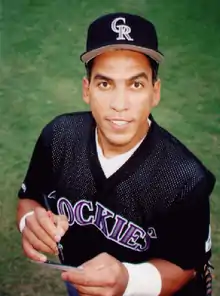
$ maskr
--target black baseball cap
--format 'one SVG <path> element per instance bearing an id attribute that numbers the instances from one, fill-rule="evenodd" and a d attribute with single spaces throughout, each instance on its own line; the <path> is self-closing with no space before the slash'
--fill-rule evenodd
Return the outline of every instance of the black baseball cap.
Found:
<path id="1" fill-rule="evenodd" d="M 136 51 L 144 54 L 148 56 L 154 60 L 159 64 L 163 59 L 163 55 L 158 49 L 158 40 L 156 30 L 154 26 L 151 22 L 140 16 L 126 13 L 110 13 L 112 14 L 107 14 L 98 18 L 90 24 L 87 34 L 86 50 L 80 57 L 81 61 L 87 63 L 94 58 L 99 55 L 107 51 L 117 49 L 124 49 Z"/>

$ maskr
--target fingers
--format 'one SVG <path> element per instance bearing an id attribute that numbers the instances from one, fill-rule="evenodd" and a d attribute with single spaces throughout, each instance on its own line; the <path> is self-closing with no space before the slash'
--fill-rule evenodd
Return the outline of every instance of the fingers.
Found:
<path id="1" fill-rule="evenodd" d="M 45 209 L 41 208 L 36 208 L 35 211 L 35 215 L 37 222 L 42 229 L 44 229 L 44 230 L 55 242 L 55 237 L 57 236 L 61 236 L 58 232 L 57 228 L 53 221 L 49 216 L 47 211 Z M 30 222 L 29 223 L 30 227 L 31 227 L 32 216 L 28 217 L 27 218 L 27 224 L 29 219 Z M 32 228 L 33 230 L 33 227 Z"/>
<path id="2" fill-rule="evenodd" d="M 80 273 L 76 271 L 71 271 L 62 273 L 62 279 L 69 282 L 73 284 L 73 285 L 77 290 L 79 294 L 84 296 L 88 295 L 92 296 L 93 295 L 107 295 L 111 296 L 115 294 L 111 292 L 114 287 L 115 283 L 115 281 L 113 282 L 111 278 L 109 280 L 109 273 L 104 272 L 104 275 L 102 270 L 98 271 L 94 271 L 89 273 L 85 271 Z M 103 277 L 101 279 L 100 277 L 101 273 Z"/>
<path id="3" fill-rule="evenodd" d="M 43 262 L 47 260 L 46 256 L 45 256 L 34 249 L 32 245 L 24 238 L 23 237 L 22 244 L 23 250 L 26 256 L 31 259 L 37 261 L 41 261 Z"/>
<path id="4" fill-rule="evenodd" d="M 68 228 L 68 219 L 64 216 L 57 216 L 53 214 L 49 215 L 45 209 L 41 208 L 36 208 L 33 215 L 26 217 L 26 225 L 22 233 L 22 241 L 24 252 L 30 259 L 44 261 L 47 259 L 39 252 L 54 254 L 58 255 L 58 251 L 57 247 L 56 242 L 60 241 L 61 237 L 64 235 Z"/>
<path id="5" fill-rule="evenodd" d="M 37 219 L 34 214 L 32 218 L 27 219 L 26 224 L 27 227 L 24 228 L 24 236 L 25 234 L 28 240 L 28 234 L 33 233 L 35 236 L 52 250 L 55 252 L 57 251 L 56 243 L 55 241 L 55 237 L 51 238 L 41 225 L 40 225 L 36 219 Z M 47 222 L 50 223 L 50 222 L 51 221 Z"/>
<path id="6" fill-rule="evenodd" d="M 109 285 L 113 284 L 112 283 L 112 278 L 107 269 L 93 270 L 95 269 L 90 269 L 88 270 L 83 270 L 83 272 L 78 272 L 74 270 L 69 271 L 65 272 L 62 273 L 62 278 L 64 281 L 68 281 L 75 285 L 86 286 L 99 287 Z"/>
<path id="7" fill-rule="evenodd" d="M 57 228 L 57 232 L 61 237 L 65 234 L 69 227 L 68 220 L 66 216 L 64 215 L 54 215 L 54 223 L 55 223 Z"/>
<path id="8" fill-rule="evenodd" d="M 107 295 L 106 288 L 100 287 L 89 287 L 77 285 L 74 285 L 74 286 L 78 292 L 79 294 L 84 296 L 88 295 L 92 296 L 93 294 L 94 296 L 101 295 Z M 109 296 L 111 296 L 113 295 L 109 293 Z"/>
<path id="9" fill-rule="evenodd" d="M 76 288 L 80 295 L 91 295 L 89 296 L 95 295 L 97 296 L 100 295 L 110 296 L 115 295 L 123 295 L 127 285 L 128 279 L 128 275 L 125 268 L 123 264 L 113 257 L 105 253 L 102 253 L 93 258 L 82 265 L 82 272 L 78 272 L 73 269 L 66 272 L 63 272 L 61 276 L 63 280 L 69 282 Z"/>
<path id="10" fill-rule="evenodd" d="M 36 226 L 36 229 L 39 228 L 38 231 L 38 235 L 37 237 L 33 231 L 31 231 L 27 226 L 23 231 L 23 238 L 31 244 L 34 249 L 39 251 L 41 252 L 55 254 L 58 252 L 56 244 L 46 233 L 44 235 L 44 230 L 39 227 Z"/>
<path id="11" fill-rule="evenodd" d="M 115 280 L 114 273 L 115 273 L 113 269 L 114 269 L 115 262 L 118 262 L 113 257 L 105 253 L 101 253 L 95 257 L 90 260 L 86 262 L 81 266 L 83 271 L 83 272 L 79 273 L 74 270 L 69 271 L 62 274 L 62 278 L 65 280 L 70 282 L 75 285 L 90 286 L 96 287 L 108 285 L 112 285 L 112 284 Z"/>

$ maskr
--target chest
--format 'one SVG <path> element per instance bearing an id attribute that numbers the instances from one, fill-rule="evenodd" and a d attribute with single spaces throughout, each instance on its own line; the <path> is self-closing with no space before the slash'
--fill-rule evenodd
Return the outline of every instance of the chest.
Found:
<path id="1" fill-rule="evenodd" d="M 108 178 L 105 177 L 104 173 L 94 150 L 87 151 L 85 147 L 76 153 L 66 154 L 60 163 L 59 169 L 56 172 L 56 179 L 49 195 L 52 209 L 60 215 L 66 215 L 69 223 L 69 230 L 64 239 L 64 243 L 67 247 L 69 255 L 72 248 L 76 249 L 83 253 L 83 257 L 82 261 L 86 260 L 85 256 L 88 254 L 86 246 L 89 246 L 89 255 L 92 257 L 101 252 L 107 252 L 121 260 L 125 260 L 132 257 L 136 261 L 146 260 L 157 246 L 158 237 L 157 220 L 159 206 L 164 197 L 164 189 L 160 182 L 162 174 L 156 163 L 149 171 L 149 165 L 147 160 L 143 164 L 143 159 L 132 157 L 114 173 Z"/>

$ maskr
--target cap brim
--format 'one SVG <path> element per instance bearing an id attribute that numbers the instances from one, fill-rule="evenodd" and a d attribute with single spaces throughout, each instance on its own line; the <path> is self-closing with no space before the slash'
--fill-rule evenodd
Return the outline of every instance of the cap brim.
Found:
<path id="1" fill-rule="evenodd" d="M 139 46 L 127 44 L 115 44 L 113 45 L 108 45 L 101 47 L 97 49 L 92 50 L 88 52 L 83 53 L 80 57 L 81 61 L 85 63 L 87 63 L 94 58 L 99 55 L 108 51 L 114 50 L 117 49 L 121 49 L 130 50 L 142 53 L 150 57 L 157 62 L 160 63 L 162 62 L 164 58 L 163 54 L 158 51 L 157 51 Z"/>

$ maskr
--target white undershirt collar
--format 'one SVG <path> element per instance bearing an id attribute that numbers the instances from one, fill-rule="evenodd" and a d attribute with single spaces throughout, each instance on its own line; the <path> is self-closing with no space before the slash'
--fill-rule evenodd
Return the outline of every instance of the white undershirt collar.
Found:
<path id="1" fill-rule="evenodd" d="M 146 137 L 146 135 L 131 149 L 128 151 L 122 154 L 120 154 L 110 158 L 106 158 L 103 154 L 102 150 L 98 142 L 98 140 L 97 127 L 95 130 L 95 138 L 97 153 L 99 161 L 101 165 L 103 171 L 106 177 L 107 178 L 108 178 L 118 170 L 132 155 L 138 148 Z M 150 127 L 151 122 L 148 118 L 149 125 Z"/>

